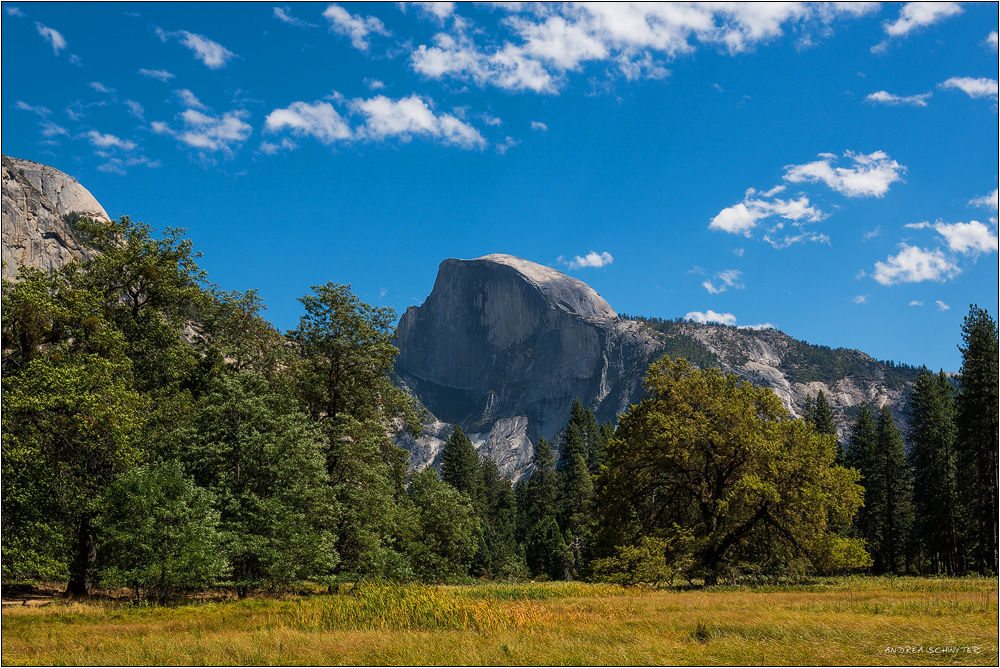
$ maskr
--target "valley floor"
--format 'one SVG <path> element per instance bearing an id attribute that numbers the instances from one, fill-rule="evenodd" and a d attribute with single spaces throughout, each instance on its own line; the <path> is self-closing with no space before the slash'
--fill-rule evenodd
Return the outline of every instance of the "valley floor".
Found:
<path id="1" fill-rule="evenodd" d="M 816 665 L 998 665 L 998 580 L 994 579 L 841 578 L 794 586 L 655 591 L 573 583 L 559 583 L 449 587 L 367 585 L 350 594 L 189 604 L 172 607 L 132 607 L 119 602 L 68 602 L 56 600 L 45 606 L 4 606 L 2 617 L 2 665 L 183 665 L 187 664 L 438 665 L 725 665 L 729 664 Z"/>

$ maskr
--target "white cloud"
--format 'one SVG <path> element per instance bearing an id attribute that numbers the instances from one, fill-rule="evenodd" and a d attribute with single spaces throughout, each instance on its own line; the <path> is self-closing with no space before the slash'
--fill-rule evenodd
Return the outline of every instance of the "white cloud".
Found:
<path id="1" fill-rule="evenodd" d="M 232 59 L 237 56 L 220 44 L 205 36 L 184 30 L 173 32 L 168 32 L 156 27 L 156 33 L 164 43 L 172 38 L 178 40 L 182 45 L 191 50 L 195 57 L 211 69 L 221 69 Z"/>
<path id="2" fill-rule="evenodd" d="M 911 300 L 908 305 L 911 306 L 923 306 L 924 304 L 922 301 L 918 300 Z"/>
<path id="3" fill-rule="evenodd" d="M 352 110 L 367 117 L 363 126 L 358 129 L 359 133 L 369 138 L 379 140 L 389 137 L 398 137 L 405 141 L 416 135 L 430 136 L 467 149 L 485 147 L 486 142 L 478 130 L 450 114 L 436 115 L 427 102 L 415 94 L 408 97 L 395 100 L 381 95 L 365 100 L 354 100 L 351 104 Z"/>
<path id="4" fill-rule="evenodd" d="M 116 89 L 105 86 L 102 82 L 93 81 L 88 84 L 90 88 L 98 92 L 110 95 L 116 95 Z"/>
<path id="5" fill-rule="evenodd" d="M 16 108 L 23 111 L 27 111 L 35 114 L 43 118 L 51 114 L 51 110 L 43 106 L 32 106 L 20 100 L 16 102 Z"/>
<path id="6" fill-rule="evenodd" d="M 124 103 L 128 108 L 131 115 L 136 118 L 140 120 L 144 120 L 144 109 L 140 103 L 131 99 L 127 99 Z"/>
<path id="7" fill-rule="evenodd" d="M 476 128 L 452 114 L 435 112 L 430 101 L 414 94 L 408 97 L 395 99 L 380 95 L 367 99 L 358 98 L 345 102 L 350 115 L 344 116 L 329 101 L 296 102 L 286 108 L 273 110 L 264 121 L 266 130 L 276 132 L 287 129 L 297 136 L 311 136 L 326 144 L 341 140 L 360 140 L 379 141 L 393 137 L 407 142 L 414 137 L 426 137 L 467 149 L 482 149 L 488 144 Z M 352 126 L 351 114 L 361 122 Z M 343 102 L 343 96 L 334 96 L 334 101 Z"/>
<path id="8" fill-rule="evenodd" d="M 187 89 L 178 89 L 174 91 L 175 95 L 185 107 L 196 109 L 206 110 L 207 108 L 197 97 L 194 93 Z"/>
<path id="9" fill-rule="evenodd" d="M 426 13 L 435 17 L 440 21 L 444 21 L 454 13 L 455 6 L 455 2 L 413 2 L 412 4 Z"/>
<path id="10" fill-rule="evenodd" d="M 280 7 L 275 6 L 273 9 L 273 16 L 277 19 L 287 24 L 301 28 L 313 28 L 318 27 L 318 25 L 310 23 L 304 20 L 291 16 L 290 11 L 290 6 Z"/>
<path id="11" fill-rule="evenodd" d="M 701 324 L 712 323 L 718 323 L 731 326 L 735 325 L 737 321 L 736 316 L 730 313 L 718 313 L 712 310 L 704 312 L 695 311 L 689 312 L 685 315 L 684 319 L 690 321 Z"/>
<path id="12" fill-rule="evenodd" d="M 784 179 L 792 183 L 813 182 L 822 182 L 832 189 L 849 197 L 881 197 L 888 191 L 891 184 L 901 180 L 906 168 L 881 151 L 865 154 L 848 151 L 843 154 L 854 162 L 854 166 L 849 168 L 832 166 L 837 157 L 831 154 L 820 154 L 820 160 L 800 165 L 790 165 L 785 167 Z"/>
<path id="13" fill-rule="evenodd" d="M 67 47 L 67 42 L 63 36 L 57 31 L 37 21 L 35 24 L 38 34 L 52 46 L 54 55 L 58 55 L 58 53 Z"/>
<path id="14" fill-rule="evenodd" d="M 138 74 L 145 77 L 156 79 L 163 82 L 166 82 L 170 79 L 175 77 L 175 75 L 165 70 L 152 70 L 143 68 L 138 70 Z"/>
<path id="15" fill-rule="evenodd" d="M 939 311 L 945 311 L 950 310 L 950 306 L 942 301 L 938 300 L 935 301 L 937 302 L 935 302 L 937 306 Z"/>
<path id="16" fill-rule="evenodd" d="M 265 129 L 271 132 L 287 129 L 297 136 L 310 136 L 325 144 L 330 144 L 335 141 L 352 138 L 352 130 L 329 102 L 317 101 L 312 104 L 300 101 L 286 108 L 273 110 L 265 119 Z"/>
<path id="17" fill-rule="evenodd" d="M 612 255 L 606 251 L 601 253 L 591 251 L 583 257 L 577 256 L 571 261 L 560 260 L 567 265 L 570 270 L 588 267 L 599 268 L 613 263 L 614 259 Z"/>
<path id="18" fill-rule="evenodd" d="M 995 31 L 990 32 L 985 41 L 985 44 L 994 51 L 998 51 L 998 33 L 999 32 Z"/>
<path id="19" fill-rule="evenodd" d="M 69 131 L 65 128 L 49 121 L 40 121 L 41 133 L 44 137 L 51 137 L 61 135 L 69 136 Z"/>
<path id="20" fill-rule="evenodd" d="M 277 144 L 265 141 L 261 142 L 259 149 L 262 152 L 268 155 L 274 155 L 283 150 L 293 150 L 297 148 L 297 145 L 293 141 L 286 137 L 281 140 L 280 144 Z"/>
<path id="21" fill-rule="evenodd" d="M 922 27 L 932 25 L 952 16 L 959 14 L 963 11 L 957 2 L 910 2 L 903 6 L 897 20 L 891 23 L 887 22 L 884 26 L 886 33 L 893 37 L 905 36 L 914 30 Z"/>
<path id="22" fill-rule="evenodd" d="M 953 277 L 961 271 L 954 262 L 948 258 L 939 250 L 930 251 L 903 243 L 900 252 L 894 256 L 889 256 L 885 262 L 876 262 L 873 277 L 879 283 L 886 286 L 906 282 L 919 282 L 927 280 L 944 281 Z"/>
<path id="23" fill-rule="evenodd" d="M 545 132 L 547 132 L 549 128 L 544 122 L 536 121 L 531 121 L 530 127 L 534 130 Z"/>
<path id="24" fill-rule="evenodd" d="M 863 295 L 859 295 L 852 298 L 852 302 L 856 304 L 863 304 L 867 302 L 869 295 L 865 294 Z"/>
<path id="25" fill-rule="evenodd" d="M 880 236 L 883 232 L 883 228 L 879 224 L 875 229 L 864 233 L 862 236 L 862 241 L 867 241 L 873 238 Z"/>
<path id="26" fill-rule="evenodd" d="M 363 82 L 369 89 L 373 91 L 382 90 L 386 88 L 386 84 L 380 80 L 376 79 L 369 78 L 365 78 Z"/>
<path id="27" fill-rule="evenodd" d="M 698 43 L 733 53 L 745 52 L 781 36 L 793 27 L 807 45 L 810 33 L 829 34 L 832 21 L 864 15 L 877 7 L 872 3 L 836 3 L 825 5 L 794 3 L 571 3 L 541 6 L 510 2 L 501 7 L 511 15 L 500 19 L 500 26 L 510 30 L 508 39 L 494 39 L 482 46 L 469 36 L 486 34 L 456 17 L 452 31 L 436 34 L 430 44 L 420 44 L 411 55 L 412 69 L 430 78 L 454 77 L 486 86 L 548 94 L 558 93 L 566 73 L 578 71 L 585 62 L 605 62 L 611 75 L 616 71 L 627 79 L 664 77 L 669 74 L 662 61 L 695 51 Z"/>
<path id="28" fill-rule="evenodd" d="M 391 32 L 387 30 L 382 22 L 376 17 L 371 16 L 363 17 L 353 15 L 338 5 L 332 4 L 323 12 L 323 16 L 329 21 L 331 31 L 349 37 L 352 45 L 357 49 L 363 51 L 368 51 L 370 47 L 368 36 L 372 34 L 387 36 L 391 36 Z"/>
<path id="29" fill-rule="evenodd" d="M 783 191 L 784 187 L 772 189 L 763 193 L 758 193 L 752 188 L 748 190 L 742 202 L 724 209 L 712 219 L 708 228 L 735 234 L 742 234 L 749 237 L 752 231 L 762 221 L 775 216 L 791 221 L 796 224 L 818 222 L 824 218 L 824 213 L 811 205 L 807 196 L 801 196 L 797 199 L 784 200 L 779 198 L 765 199 Z"/>
<path id="30" fill-rule="evenodd" d="M 975 198 L 968 203 L 973 206 L 984 207 L 993 209 L 995 212 L 998 208 L 998 189 L 994 189 L 989 195 Z"/>
<path id="31" fill-rule="evenodd" d="M 9 16 L 22 18 L 26 16 L 23 11 L 16 7 L 12 6 L 5 6 L 4 9 L 5 13 Z"/>
<path id="32" fill-rule="evenodd" d="M 83 135 L 95 148 L 117 148 L 126 151 L 134 150 L 137 146 L 133 141 L 123 139 L 111 134 L 103 134 L 95 130 L 91 130 Z"/>
<path id="33" fill-rule="evenodd" d="M 991 229 L 981 222 L 973 220 L 967 223 L 958 222 L 952 224 L 938 223 L 932 227 L 946 239 L 949 249 L 956 252 L 965 254 L 969 253 L 994 252 L 998 251 L 998 237 Z"/>
<path id="34" fill-rule="evenodd" d="M 716 274 L 714 279 L 719 284 L 706 280 L 701 285 L 711 294 L 717 294 L 722 293 L 730 289 L 743 289 L 745 286 L 740 281 L 742 273 L 738 270 L 726 270 Z"/>
<path id="35" fill-rule="evenodd" d="M 208 153 L 218 152 L 232 156 L 233 150 L 249 138 L 253 128 L 243 120 L 250 114 L 244 110 L 235 110 L 224 113 L 220 116 L 193 108 L 187 108 L 177 116 L 184 126 L 177 131 L 167 123 L 160 121 L 153 121 L 150 126 L 153 132 L 172 136 L 185 145 L 197 149 L 204 155 Z"/>
<path id="36" fill-rule="evenodd" d="M 798 243 L 810 242 L 823 243 L 830 243 L 829 235 L 815 232 L 801 232 L 797 234 L 785 235 L 779 238 L 772 236 L 772 231 L 762 236 L 762 240 L 766 242 L 776 249 L 783 249 Z"/>
<path id="37" fill-rule="evenodd" d="M 940 84 L 940 87 L 944 89 L 957 89 L 962 91 L 973 98 L 992 98 L 996 99 L 998 96 L 998 81 L 994 79 L 965 77 L 953 77 Z"/>
<path id="38" fill-rule="evenodd" d="M 899 96 L 882 90 L 868 95 L 865 100 L 875 104 L 881 104 L 889 106 L 900 106 L 905 105 L 909 106 L 924 107 L 928 106 L 926 100 L 932 96 L 932 93 L 927 93 L 908 96 Z"/>

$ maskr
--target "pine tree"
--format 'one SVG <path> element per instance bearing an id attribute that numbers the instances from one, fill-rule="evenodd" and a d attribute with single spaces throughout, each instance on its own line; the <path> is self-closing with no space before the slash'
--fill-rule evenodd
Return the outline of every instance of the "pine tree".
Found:
<path id="1" fill-rule="evenodd" d="M 811 394 L 807 395 L 805 404 L 803 408 L 803 419 L 806 423 L 811 425 L 815 424 L 815 409 L 813 399 Z"/>
<path id="2" fill-rule="evenodd" d="M 813 424 L 817 432 L 821 434 L 837 435 L 837 430 L 832 411 L 822 390 L 820 390 L 817 396 L 813 413 Z"/>
<path id="3" fill-rule="evenodd" d="M 920 372 L 912 387 L 907 408 L 910 420 L 907 435 L 914 478 L 914 506 L 918 520 L 916 526 L 935 573 L 946 572 L 953 575 L 964 571 L 963 558 L 960 542 L 962 512 L 959 503 L 959 484 L 957 462 L 953 388 L 943 371 L 936 376 L 924 367 Z"/>
<path id="4" fill-rule="evenodd" d="M 527 565 L 532 574 L 549 573 L 552 565 L 550 526 L 556 521 L 559 489 L 553 453 L 548 441 L 543 437 L 539 437 L 535 447 L 532 462 L 532 472 L 525 490 L 524 534 L 525 538 Z"/>
<path id="5" fill-rule="evenodd" d="M 482 480 L 479 457 L 471 441 L 464 433 L 460 427 L 455 426 L 445 443 L 442 454 L 441 473 L 442 480 L 461 492 L 467 495 L 477 509 L 481 509 L 483 500 L 482 487 Z"/>
<path id="6" fill-rule="evenodd" d="M 879 503 L 875 509 L 879 516 L 879 544 L 873 551 L 876 571 L 895 573 L 905 573 L 908 559 L 908 546 L 913 519 L 911 474 L 906 459 L 905 449 L 901 433 L 895 423 L 888 405 L 882 408 L 877 426 L 878 440 L 874 483 L 879 491 L 875 497 Z"/>
<path id="7" fill-rule="evenodd" d="M 579 399 L 575 398 L 571 408 L 571 414 L 567 425 L 561 435 L 560 457 L 556 469 L 561 472 L 571 466 L 574 457 L 578 454 L 587 459 L 586 424 L 586 411 Z"/>
<path id="8" fill-rule="evenodd" d="M 974 548 L 975 570 L 986 573 L 996 573 L 998 569 L 998 480 L 997 476 L 1000 421 L 998 417 L 998 356 L 998 332 L 996 323 L 986 310 L 972 304 L 962 326 L 963 344 L 960 348 L 963 358 L 959 393 L 957 399 L 958 446 L 962 470 L 972 475 L 972 484 L 965 485 L 967 506 L 975 527 L 976 544 Z"/>
<path id="9" fill-rule="evenodd" d="M 878 436 L 877 425 L 870 407 L 867 403 L 863 402 L 859 407 L 858 415 L 850 433 L 846 455 L 846 466 L 857 469 L 863 475 L 860 483 L 864 489 L 864 503 L 855 516 L 853 526 L 855 535 L 865 540 L 869 551 L 874 552 L 878 543 L 880 525 L 876 509 L 880 504 L 880 493 L 877 456 Z"/>

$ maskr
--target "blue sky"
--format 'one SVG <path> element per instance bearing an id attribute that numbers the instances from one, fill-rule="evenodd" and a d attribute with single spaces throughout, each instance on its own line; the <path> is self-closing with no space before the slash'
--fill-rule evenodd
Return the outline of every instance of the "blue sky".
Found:
<path id="1" fill-rule="evenodd" d="M 297 298 L 325 281 L 349 283 L 364 300 L 403 311 L 430 293 L 440 260 L 505 252 L 560 269 L 592 285 L 620 313 L 716 320 L 742 326 L 769 324 L 810 343 L 858 348 L 877 357 L 957 371 L 961 321 L 973 301 L 997 314 L 998 4 L 964 4 L 545 5 L 173 3 L 2 3 L 2 151 L 51 165 L 79 179 L 113 216 L 128 215 L 156 227 L 185 226 L 212 281 L 227 289 L 258 289 L 279 329 L 293 328 L 301 312 Z"/>

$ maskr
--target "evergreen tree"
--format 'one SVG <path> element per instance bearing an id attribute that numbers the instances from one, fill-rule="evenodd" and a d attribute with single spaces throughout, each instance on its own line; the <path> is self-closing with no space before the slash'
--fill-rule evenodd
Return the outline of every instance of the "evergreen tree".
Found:
<path id="1" fill-rule="evenodd" d="M 441 475 L 442 480 L 467 496 L 478 510 L 482 510 L 483 501 L 482 474 L 479 456 L 472 443 L 459 426 L 455 426 L 452 432 L 447 439 L 442 452 Z"/>
<path id="2" fill-rule="evenodd" d="M 878 541 L 872 551 L 876 572 L 901 574 L 906 572 L 910 534 L 913 521 L 912 490 L 911 473 L 908 466 L 902 435 L 895 423 L 888 405 L 884 405 L 881 411 L 877 425 L 877 441 L 874 471 L 871 480 L 876 489 L 874 513 L 876 514 L 878 527 Z"/>
<path id="3" fill-rule="evenodd" d="M 579 399 L 575 398 L 572 404 L 570 418 L 566 427 L 561 434 L 560 456 L 556 470 L 561 472 L 570 467 L 576 455 L 581 455 L 586 462 L 588 454 L 586 435 L 587 413 Z"/>
<path id="4" fill-rule="evenodd" d="M 554 559 L 551 551 L 552 539 L 551 525 L 555 524 L 558 532 L 558 527 L 556 519 L 558 510 L 559 483 L 555 468 L 555 459 L 551 448 L 547 440 L 540 436 L 535 446 L 532 462 L 532 472 L 525 489 L 524 535 L 525 539 L 527 566 L 532 574 L 548 573 L 552 571 Z"/>
<path id="5" fill-rule="evenodd" d="M 403 528 L 404 544 L 415 574 L 422 579 L 434 581 L 456 580 L 467 576 L 482 530 L 475 511 L 467 495 L 440 480 L 436 471 L 431 467 L 411 476 L 407 497 L 412 506 L 414 519 Z"/>
<path id="6" fill-rule="evenodd" d="M 501 476 L 496 462 L 484 456 L 481 460 L 481 485 L 483 501 L 480 513 L 480 522 L 483 528 L 478 549 L 473 561 L 473 575 L 494 579 L 518 577 L 525 574 L 526 569 L 523 552 L 516 538 L 518 515 L 517 502 L 513 488 L 509 480 Z"/>
<path id="7" fill-rule="evenodd" d="M 964 558 L 960 543 L 962 511 L 959 505 L 959 485 L 953 388 L 943 371 L 936 376 L 924 367 L 913 384 L 908 400 L 909 427 L 907 434 L 910 458 L 914 479 L 914 507 L 917 519 L 916 525 L 923 547 L 930 559 L 934 573 L 958 574 L 964 570 Z"/>
<path id="8" fill-rule="evenodd" d="M 877 425 L 868 402 L 862 402 L 859 407 L 858 416 L 852 427 L 845 457 L 846 465 L 859 471 L 862 476 L 860 483 L 864 489 L 864 504 L 858 509 L 853 522 L 853 534 L 865 540 L 869 551 L 873 551 L 878 542 L 879 528 L 878 516 L 875 511 L 879 489 L 877 485 L 877 473 L 878 461 L 877 457 L 878 435 Z"/>
<path id="9" fill-rule="evenodd" d="M 815 408 L 812 395 L 808 393 L 803 410 L 803 419 L 807 424 L 814 425 L 815 423 Z"/>
<path id="10" fill-rule="evenodd" d="M 997 324 L 987 311 L 973 304 L 963 323 L 962 332 L 963 344 L 960 348 L 963 357 L 957 406 L 958 446 L 962 470 L 972 475 L 971 484 L 965 484 L 965 501 L 975 528 L 974 569 L 984 573 L 998 573 L 998 434 L 1000 430 L 998 378 L 998 335 Z"/>
<path id="11" fill-rule="evenodd" d="M 813 411 L 813 418 L 812 422 L 817 432 L 821 434 L 837 435 L 837 430 L 832 411 L 822 389 L 818 393 Z"/>

